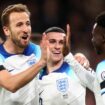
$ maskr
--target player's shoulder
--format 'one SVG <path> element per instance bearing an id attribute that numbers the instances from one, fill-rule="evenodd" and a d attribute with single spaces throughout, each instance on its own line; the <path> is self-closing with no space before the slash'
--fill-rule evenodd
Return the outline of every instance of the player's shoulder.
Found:
<path id="1" fill-rule="evenodd" d="M 24 55 L 36 54 L 34 55 L 39 58 L 41 55 L 41 51 L 40 46 L 31 42 L 30 42 L 27 47 L 26 47 L 24 51 Z"/>
<path id="2" fill-rule="evenodd" d="M 105 60 L 102 61 L 97 64 L 96 71 L 98 73 L 103 71 L 104 69 L 105 71 Z"/>
<path id="3" fill-rule="evenodd" d="M 105 60 L 102 61 L 97 64 L 96 70 L 96 74 L 98 78 L 98 79 L 101 83 L 104 79 L 105 81 Z"/>
<path id="4" fill-rule="evenodd" d="M 3 42 L 1 45 L 0 43 L 0 63 L 3 62 L 4 62 L 5 58 L 9 55 L 5 50 L 3 46 Z"/>
<path id="5" fill-rule="evenodd" d="M 39 45 L 32 42 L 30 42 L 28 46 L 28 48 L 36 50 L 34 49 L 40 49 L 40 46 Z"/>

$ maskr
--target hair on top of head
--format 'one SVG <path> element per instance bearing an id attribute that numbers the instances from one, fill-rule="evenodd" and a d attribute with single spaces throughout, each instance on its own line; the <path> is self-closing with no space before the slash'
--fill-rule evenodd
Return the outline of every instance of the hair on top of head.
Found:
<path id="1" fill-rule="evenodd" d="M 103 12 L 102 12 L 96 17 L 95 21 L 97 24 L 98 25 L 105 28 L 105 11 Z"/>
<path id="2" fill-rule="evenodd" d="M 9 18 L 11 13 L 16 12 L 21 13 L 22 12 L 26 12 L 29 16 L 29 18 L 31 14 L 29 10 L 28 11 L 28 7 L 24 4 L 13 4 L 8 6 L 3 10 L 3 11 L 1 15 L 1 20 L 2 26 L 8 26 L 9 24 Z"/>
<path id="3" fill-rule="evenodd" d="M 51 27 L 47 29 L 47 31 L 46 29 L 44 33 L 46 33 L 46 34 L 50 32 L 57 32 L 64 33 L 65 35 L 65 31 L 61 28 L 59 27 Z"/>

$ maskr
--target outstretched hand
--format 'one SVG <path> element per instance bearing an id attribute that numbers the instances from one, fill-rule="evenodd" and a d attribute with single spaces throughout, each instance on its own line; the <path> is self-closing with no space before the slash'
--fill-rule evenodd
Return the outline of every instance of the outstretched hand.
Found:
<path id="1" fill-rule="evenodd" d="M 70 38 L 71 34 L 70 29 L 70 25 L 68 23 L 66 26 L 66 41 L 64 51 L 64 55 L 65 57 L 68 53 L 69 55 L 70 49 Z"/>
<path id="2" fill-rule="evenodd" d="M 47 61 L 49 57 L 49 46 L 48 48 L 49 43 L 47 37 L 45 33 L 43 33 L 42 39 L 40 43 L 41 51 L 41 60 L 42 60 L 47 63 Z"/>
<path id="3" fill-rule="evenodd" d="M 74 56 L 75 58 L 84 68 L 89 69 L 90 68 L 90 64 L 89 61 L 84 54 L 80 53 L 76 53 Z"/>

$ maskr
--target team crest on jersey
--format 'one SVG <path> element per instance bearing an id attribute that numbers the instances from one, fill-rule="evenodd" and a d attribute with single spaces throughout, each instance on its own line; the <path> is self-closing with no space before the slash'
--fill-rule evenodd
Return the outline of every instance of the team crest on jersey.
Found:
<path id="1" fill-rule="evenodd" d="M 61 92 L 66 92 L 67 91 L 69 86 L 68 83 L 68 79 L 67 78 L 64 78 L 60 79 L 56 81 L 57 85 L 57 89 Z"/>
<path id="2" fill-rule="evenodd" d="M 30 60 L 29 60 L 26 62 L 30 65 L 31 65 L 35 64 L 36 60 L 34 59 Z"/>
<path id="3" fill-rule="evenodd" d="M 105 80 L 105 72 L 104 70 L 101 74 L 102 81 L 103 80 Z"/>

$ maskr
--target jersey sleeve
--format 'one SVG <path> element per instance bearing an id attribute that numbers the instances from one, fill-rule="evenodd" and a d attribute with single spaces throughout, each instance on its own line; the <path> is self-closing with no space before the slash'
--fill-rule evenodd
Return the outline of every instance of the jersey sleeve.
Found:
<path id="1" fill-rule="evenodd" d="M 95 72 L 92 72 L 85 69 L 82 65 L 77 62 L 79 61 L 76 61 L 74 57 L 70 52 L 64 59 L 72 68 L 80 80 L 82 85 L 89 88 L 91 91 L 94 91 L 93 87 L 94 87 L 95 76 Z"/>
<path id="2" fill-rule="evenodd" d="M 105 60 L 103 61 L 102 61 L 97 65 L 96 72 L 97 76 L 100 86 L 101 89 L 100 92 L 101 95 L 104 103 L 105 105 Z"/>
<path id="3" fill-rule="evenodd" d="M 4 56 L 3 58 L 2 54 L 0 54 L 0 65 L 2 65 L 4 61 Z"/>
<path id="4" fill-rule="evenodd" d="M 35 54 L 38 59 L 38 61 L 41 57 L 41 49 L 39 45 L 34 46 L 36 47 L 34 51 Z"/>
<path id="5" fill-rule="evenodd" d="M 0 53 L 0 71 L 4 70 L 5 69 L 4 64 L 4 58 Z"/>

